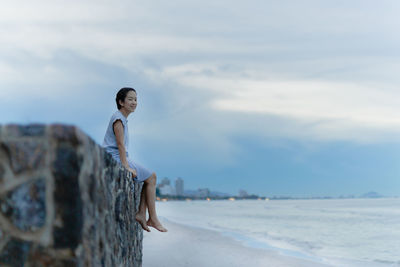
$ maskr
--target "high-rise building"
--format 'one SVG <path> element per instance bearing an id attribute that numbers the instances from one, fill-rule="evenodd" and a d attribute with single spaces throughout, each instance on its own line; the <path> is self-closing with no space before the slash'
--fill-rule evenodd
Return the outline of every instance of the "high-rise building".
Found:
<path id="1" fill-rule="evenodd" d="M 165 176 L 157 186 L 158 189 L 160 194 L 163 195 L 168 195 L 172 196 L 176 194 L 175 189 L 175 188 L 170 185 L 170 179 L 166 177 Z"/>
<path id="2" fill-rule="evenodd" d="M 184 182 L 182 178 L 178 177 L 175 182 L 176 195 L 179 196 L 183 196 L 184 194 Z"/>
<path id="3" fill-rule="evenodd" d="M 161 182 L 160 185 L 170 185 L 170 181 L 169 178 L 165 177 L 164 177 Z"/>
<path id="4" fill-rule="evenodd" d="M 162 195 L 167 195 L 172 196 L 176 195 L 175 188 L 174 188 L 170 185 L 163 185 L 159 187 L 160 193 Z"/>

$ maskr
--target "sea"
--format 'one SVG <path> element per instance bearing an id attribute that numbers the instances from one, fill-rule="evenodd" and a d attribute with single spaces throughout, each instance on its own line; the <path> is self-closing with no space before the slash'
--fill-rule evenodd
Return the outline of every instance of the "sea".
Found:
<path id="1" fill-rule="evenodd" d="M 223 235 L 229 236 L 241 242 L 246 246 L 270 250 L 274 250 L 279 253 L 291 257 L 295 257 L 333 266 L 400 266 L 400 198 L 378 198 L 374 199 L 318 199 L 296 200 L 214 200 L 208 201 L 202 200 L 157 202 L 158 215 L 163 219 L 193 227 L 216 231 Z"/>

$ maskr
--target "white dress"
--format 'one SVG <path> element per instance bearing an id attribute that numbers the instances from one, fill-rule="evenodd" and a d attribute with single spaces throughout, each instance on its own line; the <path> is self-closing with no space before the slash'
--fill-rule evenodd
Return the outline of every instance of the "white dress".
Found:
<path id="1" fill-rule="evenodd" d="M 120 120 L 124 127 L 124 144 L 128 163 L 131 168 L 136 170 L 137 176 L 134 180 L 140 182 L 142 182 L 150 177 L 153 172 L 136 162 L 129 158 L 129 154 L 127 149 L 129 144 L 128 120 L 118 109 L 112 116 L 106 131 L 104 139 L 102 146 L 106 151 L 107 153 L 111 154 L 114 159 L 121 164 L 119 152 L 113 128 L 114 121 Z"/>

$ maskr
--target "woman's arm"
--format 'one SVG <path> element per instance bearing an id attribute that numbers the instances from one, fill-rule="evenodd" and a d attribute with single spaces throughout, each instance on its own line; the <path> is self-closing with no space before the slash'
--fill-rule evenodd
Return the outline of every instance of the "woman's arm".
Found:
<path id="1" fill-rule="evenodd" d="M 114 122 L 113 127 L 114 133 L 116 137 L 116 140 L 120 156 L 120 159 L 122 164 L 126 169 L 132 173 L 133 177 L 136 177 L 137 175 L 136 170 L 130 168 L 126 156 L 126 152 L 124 144 L 124 127 L 121 121 L 119 120 L 118 120 Z"/>
<path id="2" fill-rule="evenodd" d="M 119 152 L 120 158 L 122 164 L 125 168 L 129 168 L 129 164 L 128 164 L 126 156 L 126 152 L 124 144 L 124 127 L 121 121 L 119 120 L 118 120 L 114 122 L 113 127 Z"/>

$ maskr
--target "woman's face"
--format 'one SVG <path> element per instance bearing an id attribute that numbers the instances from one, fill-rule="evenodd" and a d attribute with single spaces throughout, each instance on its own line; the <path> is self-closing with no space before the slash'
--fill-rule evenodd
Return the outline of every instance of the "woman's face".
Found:
<path id="1" fill-rule="evenodd" d="M 130 112 L 134 112 L 137 106 L 137 96 L 135 92 L 133 91 L 129 91 L 126 96 L 125 100 L 122 104 L 121 106 L 126 109 L 126 110 Z"/>

